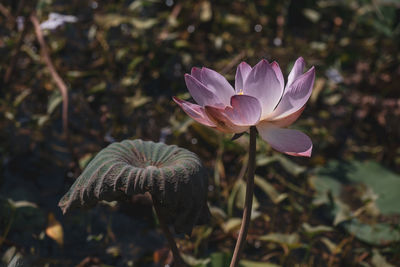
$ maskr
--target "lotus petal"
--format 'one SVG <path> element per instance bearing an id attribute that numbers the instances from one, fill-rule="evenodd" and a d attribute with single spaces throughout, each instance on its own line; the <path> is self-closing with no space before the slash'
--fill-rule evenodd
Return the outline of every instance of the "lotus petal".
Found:
<path id="1" fill-rule="evenodd" d="M 297 130 L 287 129 L 277 127 L 270 123 L 266 122 L 262 122 L 257 125 L 257 129 L 262 139 L 269 143 L 273 148 L 283 153 L 294 156 L 301 156 L 310 157 L 312 152 L 312 142 L 310 138 L 305 134 Z"/>
<path id="2" fill-rule="evenodd" d="M 235 90 L 236 94 L 243 92 L 244 86 L 245 81 L 248 75 L 252 69 L 250 65 L 245 62 L 242 62 L 238 65 L 235 78 Z"/>
<path id="3" fill-rule="evenodd" d="M 185 112 L 187 114 L 193 119 L 198 122 L 204 125 L 211 127 L 216 127 L 216 125 L 210 120 L 205 112 L 204 108 L 200 106 L 180 99 L 176 97 L 173 97 L 173 99 Z"/>
<path id="4" fill-rule="evenodd" d="M 193 67 L 192 67 L 191 71 L 191 75 L 199 81 L 202 82 L 201 77 L 201 68 Z"/>
<path id="5" fill-rule="evenodd" d="M 234 90 L 233 88 L 225 78 L 220 74 L 213 70 L 203 67 L 201 70 L 201 83 L 211 91 L 221 100 L 223 104 L 228 105 L 230 104 L 230 99 L 234 94 Z"/>
<path id="6" fill-rule="evenodd" d="M 284 85 L 284 78 L 281 70 L 279 64 L 275 61 L 271 63 L 271 66 L 274 71 L 279 82 L 281 86 L 281 87 L 283 91 Z"/>
<path id="7" fill-rule="evenodd" d="M 246 131 L 249 127 L 250 126 L 241 126 L 236 124 L 231 120 L 230 116 L 233 116 L 234 111 L 231 111 L 231 113 L 226 113 L 226 109 L 222 109 L 209 106 L 205 106 L 205 109 L 206 113 L 211 120 L 215 123 L 217 129 L 225 133 L 241 133 Z"/>
<path id="8" fill-rule="evenodd" d="M 313 66 L 309 71 L 303 74 L 296 79 L 286 90 L 281 100 L 275 110 L 269 115 L 269 120 L 274 120 L 281 119 L 288 116 L 302 108 L 306 103 L 311 95 L 315 77 L 315 70 Z"/>
<path id="9" fill-rule="evenodd" d="M 304 73 L 305 63 L 304 59 L 301 57 L 299 57 L 296 61 L 290 73 L 289 72 L 288 81 L 286 87 L 289 87 L 297 78 L 298 77 Z"/>
<path id="10" fill-rule="evenodd" d="M 295 112 L 287 116 L 280 119 L 269 121 L 271 123 L 279 127 L 285 127 L 289 126 L 295 122 L 305 109 L 305 106 L 302 107 L 302 108 Z"/>
<path id="11" fill-rule="evenodd" d="M 257 124 L 260 118 L 261 114 L 261 107 L 260 102 L 256 98 L 246 95 L 236 95 L 231 98 L 231 107 L 227 107 L 225 110 L 225 113 L 231 122 L 239 126 L 249 126 Z"/>
<path id="12" fill-rule="evenodd" d="M 188 74 L 185 74 L 185 81 L 188 89 L 191 95 L 198 105 L 203 106 L 208 105 L 218 107 L 225 107 L 225 106 L 216 94 L 205 86 L 198 80 L 193 76 Z"/>
<path id="13" fill-rule="evenodd" d="M 266 118 L 274 109 L 282 96 L 283 90 L 273 68 L 271 66 L 266 60 L 261 60 L 251 71 L 248 75 L 245 84 L 243 91 L 244 91 L 244 94 L 252 96 L 256 98 L 260 101 L 262 108 L 262 112 L 261 119 Z"/>

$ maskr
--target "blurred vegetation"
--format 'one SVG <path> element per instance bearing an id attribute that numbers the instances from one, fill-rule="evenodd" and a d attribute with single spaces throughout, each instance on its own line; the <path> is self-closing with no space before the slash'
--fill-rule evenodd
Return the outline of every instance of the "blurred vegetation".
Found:
<path id="1" fill-rule="evenodd" d="M 397 266 L 400 261 L 400 184 L 400 2 L 396 0 L 381 0 L 223 1 L 127 0 L 123 1 L 5 0 L 0 3 L 0 161 L 0 244 L 1 266 L 19 266 L 17 261 L 24 261 L 30 266 L 163 266 L 170 261 L 167 245 L 152 215 L 151 203 L 140 196 L 125 204 L 104 203 L 89 211 L 78 211 L 63 217 L 57 203 L 90 159 L 102 148 L 114 141 L 138 138 L 179 145 L 199 154 L 210 172 L 209 203 L 213 216 L 210 224 L 195 228 L 191 236 L 179 236 L 179 245 L 187 261 L 197 266 L 225 267 L 235 242 L 243 204 L 245 185 L 242 179 L 246 163 L 247 135 L 236 140 L 193 122 L 170 99 L 174 95 L 189 99 L 183 77 L 194 66 L 206 66 L 222 73 L 233 83 L 237 64 L 244 60 L 254 65 L 262 58 L 278 61 L 286 76 L 295 60 L 300 56 L 317 69 L 317 78 L 312 96 L 303 115 L 294 126 L 308 133 L 314 144 L 312 159 L 294 158 L 276 153 L 264 142 L 258 142 L 257 171 L 254 214 L 244 255 L 243 266 Z M 62 107 L 63 98 L 45 59 L 30 17 L 34 15 L 43 23 L 51 12 L 76 16 L 77 22 L 64 24 L 53 30 L 42 30 L 51 60 L 68 89 L 68 134 L 63 134 Z"/>

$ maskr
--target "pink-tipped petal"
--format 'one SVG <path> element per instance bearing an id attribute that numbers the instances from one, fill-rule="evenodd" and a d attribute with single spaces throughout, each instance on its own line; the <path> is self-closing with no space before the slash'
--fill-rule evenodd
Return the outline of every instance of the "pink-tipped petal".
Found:
<path id="1" fill-rule="evenodd" d="M 235 82 L 235 91 L 237 94 L 243 91 L 245 81 L 248 75 L 252 69 L 250 65 L 245 62 L 241 62 L 238 66 L 236 71 Z"/>
<path id="2" fill-rule="evenodd" d="M 274 120 L 269 122 L 277 126 L 278 127 L 285 127 L 289 126 L 295 122 L 299 117 L 301 115 L 305 108 L 305 106 L 302 107 L 302 108 L 295 112 L 287 116 L 280 119 Z"/>
<path id="3" fill-rule="evenodd" d="M 259 100 L 251 96 L 245 95 L 234 95 L 231 99 L 231 107 L 225 107 L 225 113 L 227 117 L 230 121 L 236 125 L 241 126 L 249 126 L 257 124 L 260 118 L 261 114 L 261 106 Z"/>
<path id="4" fill-rule="evenodd" d="M 222 109 L 209 106 L 205 106 L 205 111 L 208 116 L 212 121 L 212 122 L 216 124 L 216 128 L 221 131 L 225 133 L 241 133 L 245 131 L 250 127 L 248 126 L 244 126 L 236 125 L 234 122 L 233 123 L 225 112 L 225 109 Z"/>
<path id="5" fill-rule="evenodd" d="M 205 112 L 203 107 L 200 106 L 180 99 L 176 97 L 173 97 L 173 99 L 185 112 L 187 114 L 193 119 L 198 122 L 204 125 L 211 127 L 216 127 L 216 125 L 210 120 Z"/>
<path id="6" fill-rule="evenodd" d="M 270 65 L 267 60 L 261 60 L 251 71 L 248 75 L 243 88 L 244 94 L 252 96 L 258 99 L 262 106 L 262 112 L 261 119 L 266 118 L 274 109 L 282 96 L 283 90 L 273 69 Z"/>
<path id="7" fill-rule="evenodd" d="M 311 95 L 314 82 L 315 78 L 315 70 L 313 66 L 309 71 L 298 77 L 286 90 L 280 102 L 268 119 L 271 120 L 276 120 L 281 119 L 288 116 L 302 108 L 306 103 Z"/>
<path id="8" fill-rule="evenodd" d="M 199 81 L 202 82 L 201 73 L 201 69 L 196 67 L 193 67 L 191 70 L 191 75 Z"/>
<path id="9" fill-rule="evenodd" d="M 294 65 L 290 73 L 289 72 L 288 81 L 286 87 L 289 87 L 297 78 L 298 77 L 303 74 L 305 66 L 305 62 L 303 58 L 301 57 L 299 57 L 294 64 Z"/>
<path id="10" fill-rule="evenodd" d="M 233 88 L 225 78 L 220 74 L 213 70 L 203 67 L 201 71 L 201 83 L 215 94 L 225 105 L 229 105 L 230 103 L 230 99 L 234 94 L 234 90 Z"/>
<path id="11" fill-rule="evenodd" d="M 284 88 L 284 78 L 281 70 L 279 64 L 275 61 L 271 63 L 271 66 L 275 73 L 278 80 L 280 84 L 282 89 Z"/>
<path id="12" fill-rule="evenodd" d="M 257 129 L 262 139 L 269 143 L 274 149 L 286 154 L 294 156 L 299 156 L 310 157 L 312 152 L 312 142 L 310 138 L 305 134 L 297 130 L 287 129 L 277 127 L 267 122 L 257 124 Z"/>
<path id="13" fill-rule="evenodd" d="M 225 106 L 216 94 L 205 86 L 193 76 L 188 74 L 185 74 L 185 81 L 188 89 L 191 95 L 198 105 L 203 106 L 208 105 L 213 106 L 219 106 L 217 107 Z"/>

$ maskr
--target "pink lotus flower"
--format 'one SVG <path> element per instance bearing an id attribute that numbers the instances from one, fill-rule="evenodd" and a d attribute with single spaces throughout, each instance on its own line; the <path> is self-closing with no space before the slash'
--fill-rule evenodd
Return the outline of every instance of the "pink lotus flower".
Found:
<path id="1" fill-rule="evenodd" d="M 222 75 L 208 68 L 192 68 L 191 74 L 185 74 L 185 82 L 190 93 L 197 105 L 174 97 L 174 101 L 192 118 L 198 122 L 226 133 L 241 133 L 247 131 L 250 126 L 256 126 L 260 136 L 276 150 L 294 156 L 311 156 L 312 142 L 308 136 L 297 130 L 283 128 L 295 122 L 302 112 L 311 94 L 315 77 L 315 71 L 314 66 L 304 74 L 303 72 L 305 65 L 304 59 L 300 57 L 296 61 L 289 75 L 285 87 L 283 75 L 278 63 L 274 62 L 270 63 L 266 60 L 262 60 L 253 68 L 245 62 L 240 63 L 237 68 L 235 80 L 235 90 Z"/>

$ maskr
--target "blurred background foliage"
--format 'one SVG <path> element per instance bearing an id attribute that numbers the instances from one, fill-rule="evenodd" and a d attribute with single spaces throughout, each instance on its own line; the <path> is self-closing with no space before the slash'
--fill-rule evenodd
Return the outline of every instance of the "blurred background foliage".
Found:
<path id="1" fill-rule="evenodd" d="M 179 246 L 187 261 L 194 266 L 226 266 L 237 236 L 245 190 L 244 176 L 248 138 L 244 136 L 237 140 L 192 122 L 171 100 L 173 94 L 189 100 L 183 77 L 194 66 L 206 66 L 224 74 L 231 83 L 234 79 L 236 67 L 243 60 L 255 65 L 261 58 L 278 61 L 286 76 L 297 57 L 304 56 L 308 66 L 316 66 L 317 76 L 313 93 L 305 111 L 294 127 L 307 132 L 314 144 L 312 159 L 295 158 L 275 153 L 265 142 L 258 142 L 255 201 L 252 222 L 241 266 L 397 266 L 400 261 L 400 126 L 400 2 L 396 0 L 360 0 L 250 1 L 238 0 L 222 1 L 127 0 L 123 1 L 5 0 L 0 3 L 0 189 L 0 246 L 1 266 L 17 266 L 22 261 L 31 266 L 163 266 L 171 261 L 166 243 L 152 215 L 151 203 L 145 198 L 137 197 L 127 204 L 104 203 L 89 211 L 78 211 L 63 217 L 57 203 L 89 161 L 102 148 L 114 141 L 139 138 L 179 145 L 195 152 L 201 157 L 209 171 L 209 203 L 213 216 L 210 224 L 195 228 L 191 236 L 179 236 Z M 48 20 L 51 12 L 75 16 L 77 21 L 42 30 L 52 63 L 68 88 L 68 135 L 63 134 L 62 107 L 63 98 L 43 55 L 30 18 L 33 14 L 42 23 Z"/>

